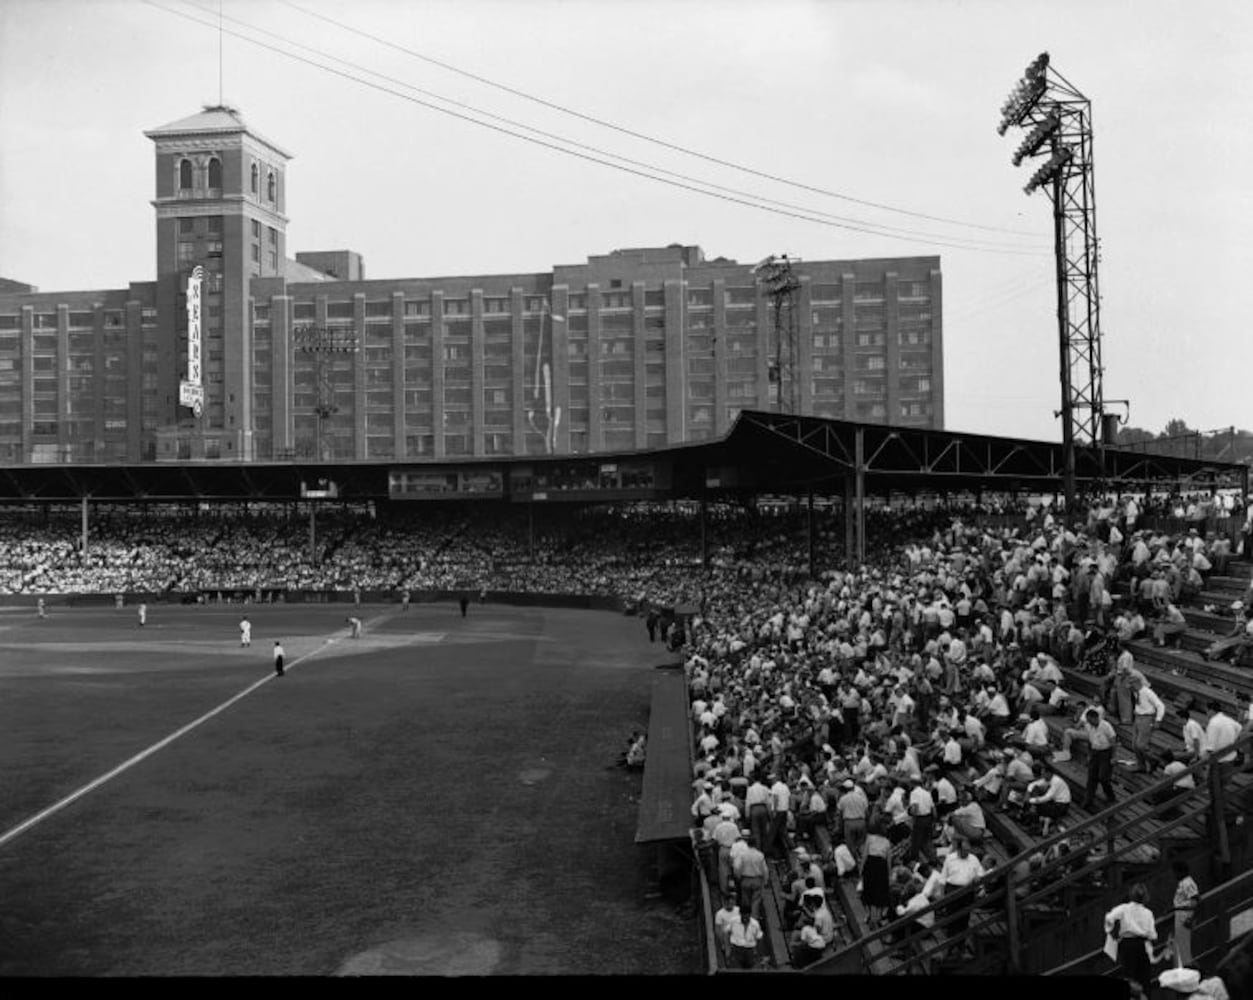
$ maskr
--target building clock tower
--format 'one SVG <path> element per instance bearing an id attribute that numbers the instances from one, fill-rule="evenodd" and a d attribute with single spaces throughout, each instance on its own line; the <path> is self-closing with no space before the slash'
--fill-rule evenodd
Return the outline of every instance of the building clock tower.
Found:
<path id="1" fill-rule="evenodd" d="M 251 304 L 250 283 L 254 277 L 282 277 L 286 258 L 285 171 L 290 154 L 249 128 L 237 109 L 214 105 L 193 116 L 144 132 L 155 143 L 156 177 L 157 310 L 160 324 L 157 460 L 173 461 L 193 459 L 244 461 L 253 460 Z M 188 281 L 200 266 L 200 370 L 204 407 L 199 417 L 179 402 L 181 381 L 188 377 L 189 325 L 194 335 L 194 312 L 188 309 Z"/>

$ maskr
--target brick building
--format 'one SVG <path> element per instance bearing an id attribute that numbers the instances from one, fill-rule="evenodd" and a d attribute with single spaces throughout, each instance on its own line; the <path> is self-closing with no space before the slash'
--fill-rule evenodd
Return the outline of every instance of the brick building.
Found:
<path id="1" fill-rule="evenodd" d="M 145 133 L 154 142 L 157 274 L 126 289 L 43 293 L 17 282 L 0 281 L 0 462 L 128 462 L 196 459 L 267 460 L 309 456 L 379 460 L 641 449 L 707 438 L 726 431 L 741 408 L 775 409 L 782 383 L 785 406 L 820 416 L 938 428 L 943 426 L 941 279 L 938 256 L 795 263 L 791 318 L 781 344 L 770 292 L 754 268 L 683 245 L 619 250 L 542 273 L 366 280 L 361 255 L 345 250 L 286 254 L 286 167 L 291 155 L 249 127 L 234 109 L 217 107 Z M 188 370 L 188 278 L 200 267 L 199 354 L 204 407 L 199 417 L 180 403 L 180 379 Z"/>

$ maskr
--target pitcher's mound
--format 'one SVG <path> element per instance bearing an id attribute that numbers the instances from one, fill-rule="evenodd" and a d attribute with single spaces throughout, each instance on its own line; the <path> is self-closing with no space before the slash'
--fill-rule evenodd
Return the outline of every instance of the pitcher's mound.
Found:
<path id="1" fill-rule="evenodd" d="M 474 976 L 491 974 L 499 963 L 503 949 L 498 941 L 472 933 L 453 933 L 387 943 L 349 958 L 336 973 L 341 976 Z"/>

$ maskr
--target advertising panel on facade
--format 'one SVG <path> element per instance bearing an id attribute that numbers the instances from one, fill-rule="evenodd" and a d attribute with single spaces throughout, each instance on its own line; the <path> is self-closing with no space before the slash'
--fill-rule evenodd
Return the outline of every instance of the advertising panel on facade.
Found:
<path id="1" fill-rule="evenodd" d="M 503 496 L 503 477 L 499 471 L 484 471 L 482 472 L 466 472 L 460 473 L 459 485 L 461 493 L 480 495 L 486 495 Z"/>
<path id="2" fill-rule="evenodd" d="M 201 293 L 204 271 L 202 266 L 197 265 L 188 279 L 186 293 L 187 324 L 188 336 L 187 372 L 186 379 L 180 380 L 179 395 L 180 405 L 190 408 L 196 418 L 200 418 L 203 412 L 204 394 L 201 371 Z"/>
<path id="3" fill-rule="evenodd" d="M 389 496 L 394 499 L 426 498 L 455 495 L 458 493 L 458 474 L 454 472 L 443 472 L 392 470 L 389 474 Z"/>

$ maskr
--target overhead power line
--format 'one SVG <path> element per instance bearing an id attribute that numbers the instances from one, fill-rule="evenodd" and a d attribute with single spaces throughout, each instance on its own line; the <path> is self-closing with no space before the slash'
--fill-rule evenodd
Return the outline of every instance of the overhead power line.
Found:
<path id="1" fill-rule="evenodd" d="M 507 125 L 601 156 L 606 156 L 627 164 L 734 196 L 852 226 L 864 226 L 884 235 L 896 234 L 913 239 L 933 240 L 942 239 L 950 241 L 947 245 L 958 249 L 1002 250 L 1024 255 L 1030 254 L 1029 248 L 1019 245 L 979 241 L 965 235 L 935 234 L 849 217 L 835 215 L 805 206 L 769 198 L 747 191 L 721 185 L 588 145 L 426 90 L 399 79 L 293 40 L 279 33 L 233 17 L 225 17 L 226 20 L 314 55 L 403 87 L 413 92 Z M 208 7 L 193 0 L 181 0 L 185 5 L 213 14 Z M 223 18 L 219 12 L 219 25 Z M 1039 255 L 1045 255 L 1042 247 Z"/>
<path id="2" fill-rule="evenodd" d="M 681 189 L 783 216 L 839 229 L 892 239 L 962 250 L 1020 256 L 1043 256 L 1042 252 L 998 247 L 966 245 L 920 233 L 913 235 L 899 235 L 868 224 L 858 225 L 830 220 L 805 209 L 795 211 L 772 206 L 753 196 L 739 197 L 695 185 L 703 182 L 687 183 L 582 152 L 438 105 L 257 39 L 165 6 L 153 0 L 141 1 L 164 12 L 230 35 L 255 46 L 434 111 L 548 149 Z M 374 73 L 361 67 L 356 67 L 365 72 Z"/>
<path id="3" fill-rule="evenodd" d="M 1003 250 L 1024 254 L 1030 249 L 1022 244 L 991 243 L 960 234 L 932 234 L 919 230 L 893 226 L 867 220 L 836 215 L 802 205 L 781 201 L 746 191 L 718 184 L 576 141 L 441 95 L 380 72 L 290 39 L 281 34 L 235 18 L 224 18 L 250 30 L 276 39 L 302 50 L 400 86 L 419 94 L 447 104 L 564 144 L 651 171 L 728 194 L 854 226 L 866 226 L 884 234 L 898 234 L 914 239 L 943 239 L 953 241 L 949 245 L 959 248 L 985 250 Z M 190 0 L 182 0 L 186 5 L 210 12 L 206 6 Z"/>
<path id="4" fill-rule="evenodd" d="M 768 180 L 810 192 L 864 206 L 922 219 L 981 230 L 1033 237 L 1038 234 L 928 214 L 859 198 L 765 172 L 648 135 L 526 92 L 429 56 L 300 5 L 290 0 L 283 0 L 287 5 L 304 14 L 472 80 L 559 112 L 652 144 Z"/>

